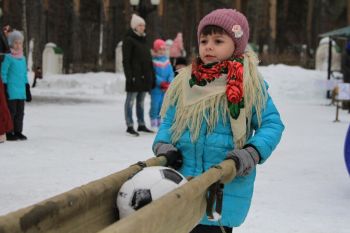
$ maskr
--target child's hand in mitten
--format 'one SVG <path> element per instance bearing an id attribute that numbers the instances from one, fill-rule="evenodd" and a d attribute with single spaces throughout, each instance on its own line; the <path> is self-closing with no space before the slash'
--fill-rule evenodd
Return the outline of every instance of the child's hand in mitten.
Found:
<path id="1" fill-rule="evenodd" d="M 26 85 L 26 100 L 27 102 L 31 102 L 32 98 L 30 90 L 30 87 L 28 83 Z"/>
<path id="2" fill-rule="evenodd" d="M 235 161 L 237 171 L 236 175 L 239 176 L 245 176 L 249 174 L 254 168 L 256 164 L 260 161 L 260 157 L 258 152 L 252 147 L 248 147 L 244 149 L 236 149 L 232 151 L 228 152 L 227 159 L 231 159 Z"/>
<path id="3" fill-rule="evenodd" d="M 166 166 L 168 166 L 174 168 L 175 170 L 179 169 L 182 165 L 183 160 L 182 159 L 182 155 L 180 151 L 171 144 L 165 143 L 157 143 L 154 148 L 155 153 L 157 157 L 161 156 L 165 156 L 167 160 L 167 162 Z"/>
<path id="4" fill-rule="evenodd" d="M 7 89 L 7 84 L 4 84 L 4 90 L 5 96 L 7 100 L 9 99 L 9 95 Z"/>
<path id="5" fill-rule="evenodd" d="M 160 86 L 163 91 L 165 92 L 168 88 L 170 84 L 171 83 L 167 82 L 163 81 L 164 82 L 161 82 Z"/>

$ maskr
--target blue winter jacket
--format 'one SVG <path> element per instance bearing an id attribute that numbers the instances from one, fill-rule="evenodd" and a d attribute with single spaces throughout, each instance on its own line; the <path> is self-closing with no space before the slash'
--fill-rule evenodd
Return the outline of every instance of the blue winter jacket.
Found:
<path id="1" fill-rule="evenodd" d="M 28 82 L 27 73 L 27 69 L 26 60 L 24 56 L 21 58 L 16 58 L 11 55 L 12 54 L 7 54 L 4 56 L 4 60 L 1 66 L 1 72 L 2 80 L 4 84 L 7 84 L 7 92 L 9 95 L 9 99 L 12 100 L 16 99 L 21 100 L 25 100 L 26 98 L 26 85 Z"/>
<path id="2" fill-rule="evenodd" d="M 167 56 L 156 56 L 154 57 L 153 58 L 153 66 L 155 71 L 156 77 L 156 83 L 155 88 L 152 89 L 151 93 L 154 94 L 162 94 L 165 92 L 161 90 L 160 85 L 163 82 L 169 82 L 169 83 L 173 80 L 174 76 L 174 73 L 170 62 Z"/>
<path id="3" fill-rule="evenodd" d="M 221 116 L 218 123 L 212 133 L 207 134 L 207 123 L 203 121 L 197 142 L 192 143 L 189 130 L 185 131 L 174 146 L 183 154 L 183 165 L 179 171 L 185 176 L 198 176 L 207 170 L 212 166 L 218 164 L 224 160 L 228 152 L 235 148 L 231 127 L 229 122 L 224 123 Z M 243 223 L 247 215 L 251 203 L 256 173 L 255 168 L 248 176 L 237 177 L 229 183 L 225 184 L 224 191 L 222 218 L 222 225 L 230 227 L 236 227 Z M 266 161 L 280 140 L 284 127 L 279 114 L 270 96 L 269 95 L 265 109 L 262 113 L 262 121 L 259 128 L 256 114 L 253 112 L 251 124 L 251 128 L 254 129 L 254 134 L 250 136 L 246 143 L 251 145 L 258 150 L 261 157 L 260 164 Z M 171 135 L 170 130 L 175 114 L 176 106 L 170 106 L 167 111 L 163 121 L 155 138 L 154 145 L 160 142 L 167 143 L 171 143 Z M 205 215 L 201 221 L 201 224 L 210 225 L 218 225 L 218 222 L 209 221 Z M 229 119 L 229 115 L 225 118 Z"/>

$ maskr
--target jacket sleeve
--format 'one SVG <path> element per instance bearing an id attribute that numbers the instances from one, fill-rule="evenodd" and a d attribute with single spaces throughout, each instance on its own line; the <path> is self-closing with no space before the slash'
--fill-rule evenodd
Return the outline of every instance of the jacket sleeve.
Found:
<path id="1" fill-rule="evenodd" d="M 1 75 L 3 83 L 6 84 L 8 83 L 8 70 L 10 65 L 10 61 L 8 57 L 5 55 L 4 61 L 2 62 L 1 67 Z"/>
<path id="2" fill-rule="evenodd" d="M 160 87 L 161 83 L 164 81 L 166 81 L 164 78 L 157 74 L 157 72 L 155 72 L 155 80 L 155 85 L 156 87 Z M 155 70 L 159 68 L 155 67 L 154 67 L 154 70 L 157 71 Z"/>
<path id="3" fill-rule="evenodd" d="M 170 63 L 167 67 L 168 69 L 168 76 L 167 80 L 168 82 L 172 82 L 174 78 L 174 72 L 172 67 Z"/>
<path id="4" fill-rule="evenodd" d="M 161 142 L 163 143 L 167 143 L 171 144 L 171 128 L 175 114 L 175 106 L 170 106 L 167 111 L 163 120 L 162 124 L 161 124 L 154 141 L 153 144 L 152 148 L 154 152 L 154 147 L 157 143 Z"/>
<path id="5" fill-rule="evenodd" d="M 132 70 L 132 58 L 133 46 L 132 42 L 130 38 L 125 38 L 123 42 L 122 49 L 123 57 L 122 64 L 123 62 L 123 67 L 126 78 L 126 80 L 131 80 L 133 75 Z"/>
<path id="6" fill-rule="evenodd" d="M 258 151 L 261 158 L 259 163 L 261 164 L 265 162 L 267 158 L 271 155 L 272 151 L 275 149 L 281 138 L 284 127 L 280 115 L 273 102 L 269 94 L 265 108 L 262 112 L 260 128 L 258 125 L 258 122 L 256 113 L 254 110 L 252 117 L 251 127 L 255 130 L 254 135 L 250 138 L 248 140 L 245 147 L 249 145 L 253 147 Z"/>

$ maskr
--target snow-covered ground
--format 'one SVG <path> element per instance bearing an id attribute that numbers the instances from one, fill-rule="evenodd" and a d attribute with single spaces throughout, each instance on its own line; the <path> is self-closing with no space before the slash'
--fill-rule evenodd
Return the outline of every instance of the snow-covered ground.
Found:
<path id="1" fill-rule="evenodd" d="M 7 142 L 0 145 L 0 215 L 32 204 L 120 170 L 140 160 L 146 159 L 152 156 L 151 145 L 155 135 L 142 135 L 137 138 L 126 136 L 125 129 L 123 104 L 125 99 L 124 86 L 124 78 L 122 74 L 104 73 L 89 73 L 83 74 L 48 76 L 38 82 L 38 86 L 32 90 L 33 101 L 25 106 L 24 132 L 30 140 L 22 142 Z M 349 114 L 343 110 L 340 111 L 340 122 L 334 124 L 335 106 L 328 106 L 330 101 L 325 98 L 325 91 L 321 89 L 319 83 L 326 79 L 326 73 L 282 65 L 273 65 L 259 68 L 271 87 L 269 91 L 280 111 L 286 127 L 281 143 L 267 162 L 259 167 L 251 210 L 244 224 L 233 232 L 242 233 L 280 232 L 287 233 L 349 233 L 350 205 L 350 180 L 345 166 L 343 152 L 344 140 L 349 123 Z M 149 108 L 149 97 L 146 99 L 146 113 Z"/>

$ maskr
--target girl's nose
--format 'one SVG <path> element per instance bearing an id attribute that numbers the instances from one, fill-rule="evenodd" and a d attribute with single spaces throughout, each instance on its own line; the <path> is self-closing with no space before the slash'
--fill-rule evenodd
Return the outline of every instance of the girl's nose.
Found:
<path id="1" fill-rule="evenodd" d="M 213 49 L 212 44 L 213 43 L 207 43 L 206 48 L 207 51 L 211 51 Z"/>

